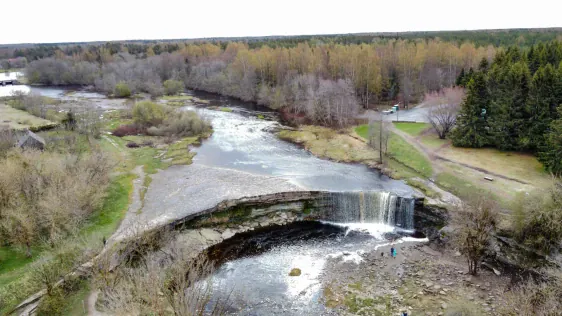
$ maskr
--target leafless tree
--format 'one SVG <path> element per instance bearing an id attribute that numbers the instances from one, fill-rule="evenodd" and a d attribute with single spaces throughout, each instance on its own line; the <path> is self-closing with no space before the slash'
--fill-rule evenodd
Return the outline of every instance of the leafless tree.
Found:
<path id="1" fill-rule="evenodd" d="M 390 122 L 386 121 L 381 113 L 377 113 L 375 117 L 370 120 L 369 125 L 369 144 L 379 152 L 379 160 L 381 164 L 384 163 L 384 158 L 387 152 L 388 145 L 388 141 L 390 137 Z"/>
<path id="2" fill-rule="evenodd" d="M 466 256 L 470 275 L 477 275 L 480 263 L 489 245 L 490 239 L 495 228 L 498 218 L 498 207 L 491 197 L 483 195 L 471 201 L 457 206 L 457 214 L 456 223 L 460 228 L 456 240 L 461 253 Z"/>
<path id="3" fill-rule="evenodd" d="M 464 89 L 457 87 L 450 88 L 446 88 L 439 92 L 429 93 L 425 95 L 425 102 L 429 108 L 426 117 L 438 135 L 440 139 L 444 139 L 456 123 L 456 119 L 460 108 L 460 104 L 464 97 Z"/>

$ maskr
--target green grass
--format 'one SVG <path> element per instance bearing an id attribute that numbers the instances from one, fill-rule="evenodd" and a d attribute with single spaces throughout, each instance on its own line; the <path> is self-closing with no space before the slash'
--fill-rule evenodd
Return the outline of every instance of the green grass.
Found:
<path id="1" fill-rule="evenodd" d="M 399 136 L 395 134 L 392 134 L 389 140 L 387 154 L 399 162 L 411 168 L 422 175 L 427 178 L 431 177 L 433 173 L 433 168 L 432 170 L 431 164 L 425 157 L 411 145 L 404 140 Z"/>
<path id="2" fill-rule="evenodd" d="M 355 129 L 355 132 L 360 136 L 366 140 L 368 140 L 369 136 L 369 128 L 368 124 L 364 124 L 364 125 L 357 126 Z"/>
<path id="3" fill-rule="evenodd" d="M 418 189 L 427 196 L 431 198 L 439 198 L 441 195 L 437 192 L 428 187 L 426 184 L 418 180 L 412 179 L 407 179 L 406 182 L 409 185 Z"/>
<path id="4" fill-rule="evenodd" d="M 220 107 L 219 110 L 223 112 L 232 112 L 234 111 L 230 108 L 224 107 Z"/>
<path id="5" fill-rule="evenodd" d="M 430 124 L 424 123 L 400 123 L 396 122 L 394 123 L 393 123 L 396 128 L 413 136 L 417 136 L 421 134 L 422 132 L 430 127 Z"/>
<path id="6" fill-rule="evenodd" d="M 129 202 L 129 198 L 132 191 L 132 182 L 134 175 L 128 173 L 114 177 L 108 187 L 107 194 L 101 207 L 89 217 L 87 221 L 78 233 L 78 236 L 72 236 L 68 238 L 81 238 L 86 244 L 91 245 L 99 244 L 101 249 L 103 237 L 109 238 L 116 229 L 126 213 Z M 9 259 L 0 263 L 0 291 L 5 287 L 11 288 L 15 287 L 22 291 L 17 294 L 18 298 L 22 298 L 31 294 L 38 290 L 38 285 L 31 284 L 29 281 L 29 276 L 33 268 L 33 262 L 42 256 L 42 252 L 52 251 L 52 248 L 41 248 L 38 246 L 33 249 L 33 257 L 29 259 L 21 252 L 15 249 L 4 247 L 0 248 L 0 255 Z M 0 306 L 0 314 L 6 313 L 12 306 Z M 8 305 L 17 303 L 16 301 L 8 303 Z"/>
<path id="7" fill-rule="evenodd" d="M 0 125 L 7 125 L 13 129 L 44 128 L 57 125 L 57 123 L 44 119 L 35 116 L 27 112 L 13 108 L 9 106 L 4 104 L 0 104 Z"/>
<path id="8" fill-rule="evenodd" d="M 78 316 L 87 315 L 87 299 L 91 289 L 91 285 L 89 280 L 83 280 L 80 284 L 80 288 L 75 292 L 70 294 L 65 297 L 65 307 L 62 314 L 67 315 Z"/>
<path id="9" fill-rule="evenodd" d="M 81 230 L 80 234 L 86 238 L 90 238 L 95 235 L 109 237 L 115 231 L 126 214 L 129 202 L 129 198 L 132 191 L 133 186 L 132 182 L 135 177 L 133 174 L 128 173 L 126 174 L 119 175 L 113 178 L 107 190 L 108 194 L 105 198 L 102 207 L 91 215 L 86 225 Z"/>
<path id="10" fill-rule="evenodd" d="M 425 135 L 421 137 L 421 140 L 422 144 L 432 149 L 437 149 L 445 145 L 449 142 L 447 139 L 439 139 L 438 135 L 433 134 L 431 135 Z"/>
<path id="11" fill-rule="evenodd" d="M 0 287 L 9 283 L 19 278 L 27 271 L 21 268 L 26 266 L 31 263 L 39 257 L 40 249 L 39 247 L 32 248 L 32 257 L 30 258 L 26 257 L 24 251 L 22 250 L 11 247 L 4 246 L 0 248 Z"/>
<path id="12" fill-rule="evenodd" d="M 450 192 L 456 195 L 462 199 L 469 199 L 469 198 L 487 193 L 486 191 L 475 186 L 469 182 L 462 179 L 450 173 L 443 172 L 443 173 L 438 174 L 435 180 L 437 184 L 445 190 Z"/>

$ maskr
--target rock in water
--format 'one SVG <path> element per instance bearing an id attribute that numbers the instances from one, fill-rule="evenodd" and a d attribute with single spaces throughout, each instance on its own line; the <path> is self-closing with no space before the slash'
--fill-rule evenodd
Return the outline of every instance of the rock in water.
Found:
<path id="1" fill-rule="evenodd" d="M 300 276 L 301 274 L 301 270 L 298 268 L 294 268 L 290 271 L 289 276 Z"/>

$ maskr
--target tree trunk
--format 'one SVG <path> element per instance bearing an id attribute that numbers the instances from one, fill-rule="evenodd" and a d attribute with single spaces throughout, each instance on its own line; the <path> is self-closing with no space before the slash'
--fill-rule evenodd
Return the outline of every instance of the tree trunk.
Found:
<path id="1" fill-rule="evenodd" d="M 26 256 L 27 258 L 31 258 L 32 256 L 32 254 L 30 244 L 29 242 L 26 242 Z"/>

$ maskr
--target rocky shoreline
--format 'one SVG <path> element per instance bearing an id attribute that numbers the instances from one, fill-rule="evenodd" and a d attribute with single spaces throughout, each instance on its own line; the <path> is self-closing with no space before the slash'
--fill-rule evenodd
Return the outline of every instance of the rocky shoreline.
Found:
<path id="1" fill-rule="evenodd" d="M 362 261 L 358 264 L 348 261 L 332 261 L 327 268 L 323 279 L 325 304 L 333 309 L 334 314 L 342 315 L 397 315 L 403 311 L 409 311 L 408 315 L 444 315 L 445 312 L 468 308 L 482 315 L 497 315 L 505 302 L 502 298 L 510 282 L 510 277 L 498 275 L 491 271 L 482 270 L 479 276 L 468 276 L 465 260 L 458 254 L 447 251 L 438 251 L 425 244 L 408 242 L 394 246 L 399 250 L 396 259 L 388 256 L 390 245 L 385 246 L 364 255 Z"/>

